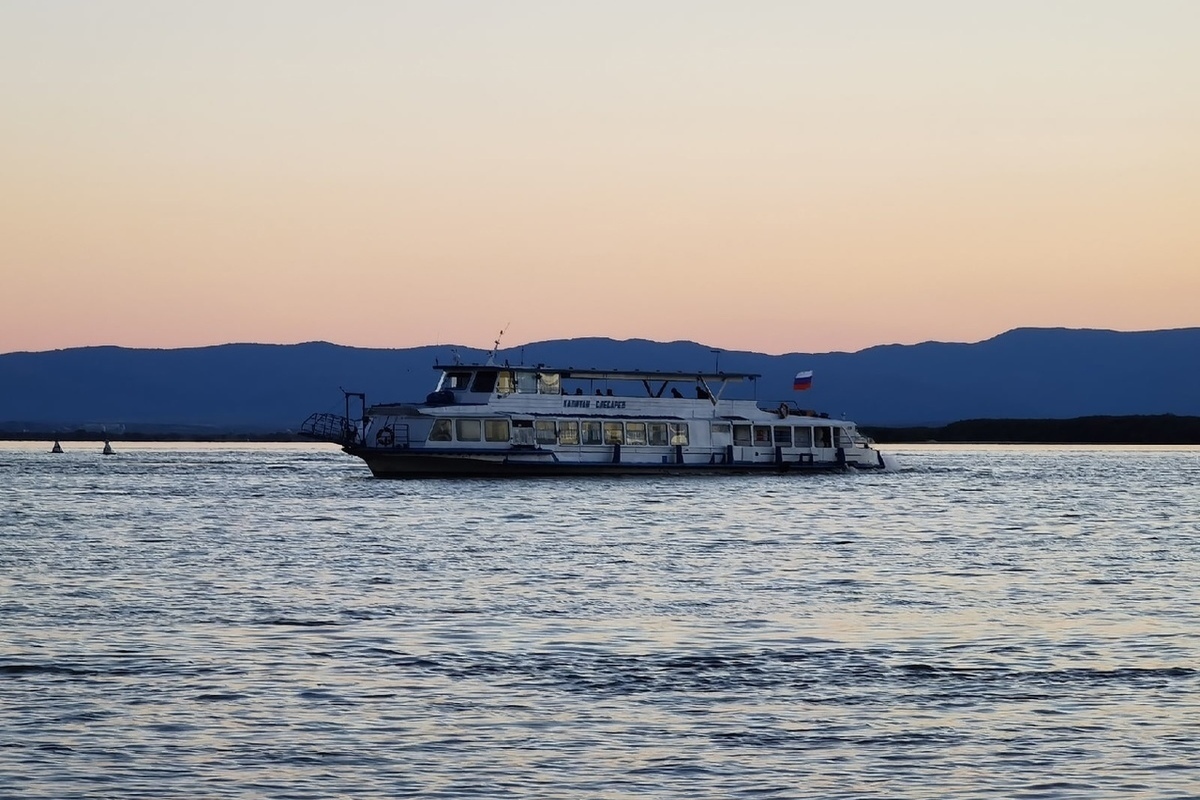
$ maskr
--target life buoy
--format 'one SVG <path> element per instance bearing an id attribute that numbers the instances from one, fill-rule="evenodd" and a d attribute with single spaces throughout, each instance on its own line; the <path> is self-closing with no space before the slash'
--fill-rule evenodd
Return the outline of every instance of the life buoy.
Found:
<path id="1" fill-rule="evenodd" d="M 787 418 L 790 412 L 786 402 L 780 404 L 778 411 L 780 418 Z"/>
<path id="2" fill-rule="evenodd" d="M 392 430 L 389 426 L 385 426 L 378 431 L 375 438 L 377 444 L 383 447 L 391 447 L 394 443 L 394 434 Z"/>

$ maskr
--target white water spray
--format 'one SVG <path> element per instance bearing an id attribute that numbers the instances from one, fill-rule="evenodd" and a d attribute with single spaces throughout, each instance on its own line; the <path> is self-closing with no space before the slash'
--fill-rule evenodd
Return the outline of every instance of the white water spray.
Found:
<path id="1" fill-rule="evenodd" d="M 899 471 L 901 468 L 899 460 L 895 455 L 880 451 L 880 457 L 882 458 L 883 470 L 886 472 L 892 472 Z"/>

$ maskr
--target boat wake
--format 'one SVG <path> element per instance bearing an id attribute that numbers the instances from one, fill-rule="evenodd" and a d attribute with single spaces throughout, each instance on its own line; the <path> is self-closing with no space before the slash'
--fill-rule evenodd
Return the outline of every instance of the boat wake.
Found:
<path id="1" fill-rule="evenodd" d="M 896 472 L 902 469 L 899 459 L 894 455 L 887 453 L 881 452 L 880 457 L 882 462 L 883 470 L 886 472 Z"/>

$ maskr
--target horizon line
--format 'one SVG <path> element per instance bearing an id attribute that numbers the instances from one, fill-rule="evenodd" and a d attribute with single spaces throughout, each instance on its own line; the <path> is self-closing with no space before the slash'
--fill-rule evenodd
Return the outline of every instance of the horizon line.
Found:
<path id="1" fill-rule="evenodd" d="M 18 350 L 2 352 L 0 356 L 17 355 L 32 355 L 92 349 L 110 349 L 164 352 L 246 346 L 261 347 L 292 347 L 308 345 L 324 345 L 359 350 L 373 350 L 396 351 L 432 348 L 461 348 L 488 353 L 491 348 L 455 343 L 431 343 L 402 346 L 382 346 L 347 344 L 318 339 L 292 342 L 259 342 L 237 341 L 169 347 L 159 347 L 113 344 L 90 344 L 40 350 Z M 917 342 L 881 342 L 854 350 L 828 350 L 822 354 L 857 353 L 879 347 L 906 347 L 927 344 L 979 344 L 1019 331 L 1061 331 L 1142 334 L 1179 331 L 1200 330 L 1198 326 L 1125 330 L 1106 328 L 1055 326 L 1018 326 L 975 341 L 956 341 L 940 339 L 928 339 Z M 677 344 L 689 344 L 718 350 L 724 353 L 750 353 L 769 356 L 779 356 L 799 353 L 803 351 L 783 351 L 776 353 L 744 349 L 724 348 L 700 341 L 688 339 L 660 340 L 641 337 L 617 338 L 610 336 L 592 334 L 530 341 L 499 348 L 495 352 L 507 352 L 535 345 L 586 340 L 605 340 L 617 343 L 641 341 L 664 345 Z"/>

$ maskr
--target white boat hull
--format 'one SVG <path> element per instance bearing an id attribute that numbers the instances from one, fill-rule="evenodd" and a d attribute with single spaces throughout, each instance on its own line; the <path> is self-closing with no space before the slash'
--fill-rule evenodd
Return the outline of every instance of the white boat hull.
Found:
<path id="1" fill-rule="evenodd" d="M 844 471 L 851 469 L 880 469 L 883 465 L 876 452 L 873 461 L 866 457 L 818 459 L 809 454 L 785 454 L 774 460 L 743 461 L 726 460 L 725 453 L 684 453 L 682 458 L 664 457 L 656 461 L 612 460 L 581 460 L 560 458 L 554 452 L 520 450 L 470 454 L 446 452 L 434 453 L 417 449 L 393 449 L 346 446 L 343 451 L 362 459 L 375 477 L 415 478 L 436 477 L 493 477 L 736 474 L 803 474 Z"/>

